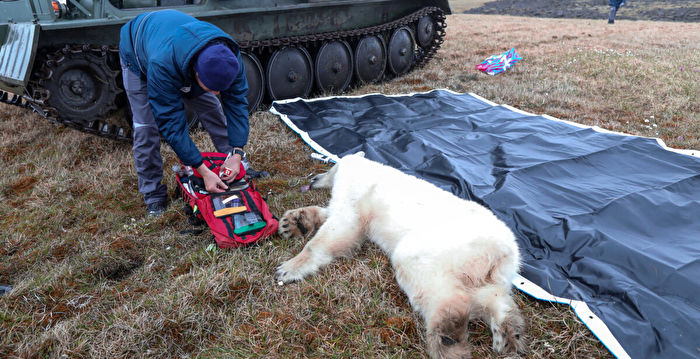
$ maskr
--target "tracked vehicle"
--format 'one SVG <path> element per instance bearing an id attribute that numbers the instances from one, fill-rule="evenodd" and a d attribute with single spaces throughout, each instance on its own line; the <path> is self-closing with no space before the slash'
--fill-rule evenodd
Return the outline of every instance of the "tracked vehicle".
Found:
<path id="1" fill-rule="evenodd" d="M 20 106 L 30 107 L 50 120 L 87 132 L 119 140 L 131 141 L 131 124 L 121 116 L 110 116 L 112 110 L 128 106 L 123 91 L 118 54 L 119 30 L 124 23 L 143 12 L 168 8 L 179 10 L 216 25 L 231 35 L 240 44 L 249 86 L 248 103 L 251 111 L 272 100 L 341 92 L 351 86 L 374 82 L 403 74 L 426 63 L 442 44 L 445 33 L 445 14 L 451 13 L 447 0 L 402 1 L 370 0 L 42 0 L 0 0 L 0 101 Z"/>

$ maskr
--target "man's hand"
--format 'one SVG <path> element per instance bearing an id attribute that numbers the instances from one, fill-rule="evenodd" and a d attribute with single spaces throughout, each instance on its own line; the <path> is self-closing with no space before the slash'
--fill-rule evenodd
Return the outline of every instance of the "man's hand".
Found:
<path id="1" fill-rule="evenodd" d="M 223 192 L 228 189 L 228 186 L 213 172 L 205 165 L 203 164 L 197 168 L 197 170 L 204 180 L 206 190 L 211 193 L 219 193 Z"/>
<path id="2" fill-rule="evenodd" d="M 239 174 L 240 170 L 240 165 L 242 160 L 241 155 L 237 154 L 233 154 L 224 162 L 223 167 L 230 169 L 231 173 L 229 176 L 223 176 L 222 179 L 227 182 L 234 179 Z"/>

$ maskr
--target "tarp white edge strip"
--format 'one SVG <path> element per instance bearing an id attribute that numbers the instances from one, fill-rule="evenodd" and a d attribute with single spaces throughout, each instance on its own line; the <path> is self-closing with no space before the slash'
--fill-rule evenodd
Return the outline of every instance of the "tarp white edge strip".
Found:
<path id="1" fill-rule="evenodd" d="M 621 359 L 628 359 L 630 357 L 607 327 L 604 322 L 593 313 L 585 302 L 568 299 L 555 296 L 549 293 L 545 290 L 522 276 L 518 275 L 512 282 L 515 287 L 533 297 L 537 299 L 569 305 L 574 311 L 579 318 L 612 354 Z"/>
<path id="2" fill-rule="evenodd" d="M 565 123 L 581 128 L 591 128 L 597 132 L 614 134 L 619 135 L 654 139 L 663 149 L 681 154 L 698 157 L 700 157 L 700 151 L 696 150 L 689 150 L 672 148 L 667 146 L 663 140 L 659 138 L 635 135 L 609 130 L 596 126 L 589 126 L 566 120 L 564 120 L 544 114 L 540 116 L 551 120 Z M 529 116 L 538 116 L 538 115 L 527 112 L 513 107 L 509 105 L 500 105 L 512 111 Z M 498 106 L 495 103 L 494 106 Z"/>
<path id="3" fill-rule="evenodd" d="M 329 157 L 332 161 L 337 162 L 339 158 L 334 154 L 331 153 L 326 150 L 320 145 L 313 140 L 311 138 L 308 133 L 303 131 L 296 126 L 286 115 L 282 114 L 275 109 L 273 104 L 269 111 L 274 114 L 278 115 L 285 123 L 290 128 L 295 132 L 301 136 L 301 137 L 311 148 L 327 157 Z"/>
<path id="4" fill-rule="evenodd" d="M 484 98 L 476 94 L 472 93 L 467 93 L 470 95 L 484 102 L 493 106 L 498 106 L 498 104 Z M 453 93 L 458 94 L 458 93 L 453 92 Z M 452 92 L 451 90 L 450 92 Z"/>
<path id="5" fill-rule="evenodd" d="M 560 303 L 569 305 L 580 319 L 612 354 L 621 359 L 626 359 L 630 357 L 607 327 L 602 320 L 593 313 L 585 302 L 558 297 L 553 295 L 522 276 L 518 275 L 512 282 L 515 287 L 533 297 L 541 300 Z M 277 115 L 313 149 L 337 162 L 338 157 L 328 151 L 311 139 L 308 133 L 301 130 L 286 116 L 277 111 L 274 107 L 275 103 L 285 104 L 298 101 L 311 102 L 336 98 L 358 98 L 383 94 L 376 93 L 362 95 L 348 96 L 333 96 L 311 99 L 298 98 L 275 101 L 270 108 L 270 112 Z M 612 131 L 595 126 L 590 126 L 556 118 L 545 114 L 540 116 L 555 121 L 563 122 L 581 128 L 591 128 L 598 132 L 609 133 L 627 136 L 637 136 L 619 132 Z M 678 149 L 667 147 L 663 140 L 659 138 L 653 138 L 664 149 L 681 154 L 700 157 L 700 151 Z M 495 103 L 473 93 L 467 93 L 471 96 L 491 106 L 500 106 Z M 516 108 L 509 105 L 500 105 L 512 111 L 529 116 L 538 116 Z M 439 89 L 429 91 L 382 96 L 390 97 L 399 97 L 432 92 Z M 440 90 L 456 94 L 463 94 L 447 89 Z"/>

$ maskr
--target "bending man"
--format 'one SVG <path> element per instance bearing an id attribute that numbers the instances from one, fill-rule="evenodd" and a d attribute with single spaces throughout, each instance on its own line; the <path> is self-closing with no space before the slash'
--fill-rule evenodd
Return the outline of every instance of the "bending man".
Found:
<path id="1" fill-rule="evenodd" d="M 134 140 L 133 150 L 139 190 L 143 195 L 150 216 L 157 216 L 163 213 L 167 205 L 167 186 L 162 183 L 163 163 L 160 151 L 161 134 L 183 163 L 196 169 L 204 179 L 206 189 L 211 192 L 221 192 L 227 188 L 224 182 L 234 178 L 245 155 L 243 148 L 248 139 L 249 127 L 246 95 L 248 87 L 238 45 L 230 36 L 217 27 L 175 10 L 142 13 L 122 27 L 120 37 L 120 56 L 125 90 L 133 113 Z M 185 107 L 195 112 L 210 136 L 217 151 L 232 154 L 224 165 L 234 171 L 231 175 L 220 178 L 205 166 L 200 152 L 190 137 L 185 112 Z M 216 98 L 220 94 L 221 102 Z"/>

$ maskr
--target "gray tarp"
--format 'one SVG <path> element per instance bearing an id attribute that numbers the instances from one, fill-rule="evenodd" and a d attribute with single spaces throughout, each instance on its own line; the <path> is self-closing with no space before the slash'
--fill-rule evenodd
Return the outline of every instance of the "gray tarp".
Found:
<path id="1" fill-rule="evenodd" d="M 392 166 L 433 183 L 460 196 L 486 205 L 516 233 L 524 260 L 522 275 L 553 295 L 586 302 L 590 308 L 607 326 L 628 354 L 633 357 L 696 358 L 700 355 L 700 158 L 663 149 L 654 139 L 600 132 L 540 116 L 527 115 L 503 106 L 495 106 L 475 96 L 440 91 L 408 96 L 388 96 L 338 97 L 321 100 L 275 102 L 272 111 L 279 114 L 317 150 L 340 156 L 362 150 L 370 159 Z"/>

